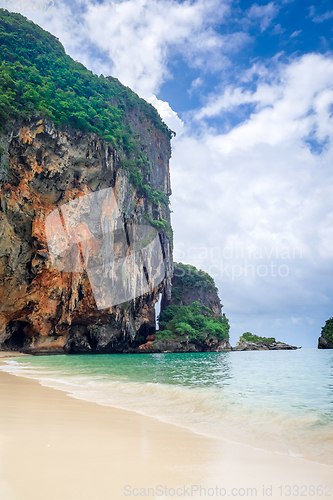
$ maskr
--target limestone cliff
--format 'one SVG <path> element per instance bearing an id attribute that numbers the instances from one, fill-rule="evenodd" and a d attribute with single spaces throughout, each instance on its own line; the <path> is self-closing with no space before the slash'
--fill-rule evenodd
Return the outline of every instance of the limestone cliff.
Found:
<path id="1" fill-rule="evenodd" d="M 182 305 L 187 306 L 196 301 L 212 310 L 214 318 L 222 314 L 222 307 L 217 288 L 212 277 L 206 273 L 198 270 L 193 266 L 180 263 L 174 263 L 174 273 L 172 277 L 172 284 L 171 299 L 169 300 L 167 305 Z M 162 304 L 162 310 L 166 305 Z"/>
<path id="2" fill-rule="evenodd" d="M 169 207 L 170 184 L 169 167 L 171 130 L 165 125 L 154 108 L 114 78 L 95 75 L 85 67 L 68 56 L 58 39 L 21 15 L 0 8 L 0 49 L 1 53 L 0 78 L 0 349 L 10 349 L 36 353 L 119 352 L 155 331 L 155 316 L 154 305 L 161 292 L 167 301 L 171 291 L 171 277 L 173 272 Z"/>
<path id="3" fill-rule="evenodd" d="M 155 331 L 154 305 L 161 291 L 166 298 L 170 293 L 170 284 L 172 273 L 172 254 L 168 231 L 160 231 L 159 236 L 163 251 L 163 277 L 161 282 L 148 293 L 129 301 L 103 309 L 98 309 L 87 273 L 84 268 L 79 272 L 68 272 L 59 270 L 50 257 L 50 250 L 46 235 L 45 221 L 54 210 L 84 196 L 112 188 L 124 227 L 133 229 L 139 224 L 147 223 L 147 217 L 152 221 L 161 219 L 169 223 L 169 208 L 161 203 L 154 204 L 129 182 L 129 171 L 124 168 L 125 156 L 123 151 L 104 143 L 95 133 L 84 133 L 69 127 L 56 130 L 48 119 L 32 119 L 15 123 L 7 133 L 0 136 L 7 168 L 0 185 L 0 347 L 7 350 L 16 349 L 27 352 L 40 353 L 118 352 L 134 343 L 137 336 L 145 337 Z M 170 140 L 163 132 L 155 127 L 139 110 L 127 113 L 126 118 L 133 131 L 140 136 L 140 145 L 147 158 L 148 167 L 145 181 L 154 189 L 159 189 L 167 195 L 171 194 L 168 165 L 170 154 Z M 101 225 L 106 215 L 101 207 L 100 213 L 95 221 L 96 226 Z"/>

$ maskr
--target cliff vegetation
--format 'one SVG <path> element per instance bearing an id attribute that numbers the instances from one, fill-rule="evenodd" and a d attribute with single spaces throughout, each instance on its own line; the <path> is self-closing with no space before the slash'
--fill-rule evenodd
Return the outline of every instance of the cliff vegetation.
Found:
<path id="1" fill-rule="evenodd" d="M 191 265 L 179 263 L 174 263 L 174 273 L 172 279 L 171 299 L 164 303 L 159 318 L 159 329 L 156 334 L 147 338 L 148 342 L 139 347 L 139 352 L 191 352 L 214 351 L 228 351 L 232 349 L 229 343 L 229 333 L 230 327 L 228 319 L 221 311 L 221 304 L 213 277 Z"/>
<path id="2" fill-rule="evenodd" d="M 186 340 L 204 342 L 210 337 L 214 337 L 219 341 L 229 339 L 229 332 L 230 326 L 228 320 L 225 316 L 213 317 L 213 311 L 197 301 L 188 306 L 179 306 L 173 305 L 169 306 L 160 314 L 159 319 L 160 331 L 157 332 L 156 339 L 177 338 L 181 341 Z"/>
<path id="3" fill-rule="evenodd" d="M 262 337 L 255 335 L 249 332 L 246 332 L 240 337 L 239 342 L 252 342 L 257 344 L 260 343 L 267 344 L 276 343 L 280 343 L 282 342 L 276 341 L 276 339 L 272 337 L 268 338 L 264 337 Z"/>
<path id="4" fill-rule="evenodd" d="M 120 146 L 126 151 L 131 152 L 135 146 L 135 140 L 130 128 L 123 123 L 126 108 L 138 106 L 155 127 L 161 130 L 171 139 L 172 133 L 160 118 L 155 108 L 139 97 L 130 89 L 122 85 L 116 78 L 97 76 L 67 55 L 58 39 L 21 15 L 0 8 L 0 33 L 1 55 L 0 78 L 0 126 L 4 128 L 10 119 L 29 118 L 33 115 L 51 119 L 56 126 L 70 125 L 83 132 L 94 132 L 116 146 Z"/>

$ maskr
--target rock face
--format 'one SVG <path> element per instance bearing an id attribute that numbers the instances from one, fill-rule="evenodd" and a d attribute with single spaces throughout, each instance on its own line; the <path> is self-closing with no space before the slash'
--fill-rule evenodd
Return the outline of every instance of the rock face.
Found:
<path id="1" fill-rule="evenodd" d="M 154 305 L 161 292 L 165 301 L 170 299 L 173 268 L 171 244 L 168 232 L 162 230 L 158 235 L 163 253 L 163 277 L 160 283 L 144 295 L 111 307 L 98 308 L 81 254 L 82 268 L 73 272 L 55 266 L 50 254 L 50 247 L 46 232 L 46 220 L 51 213 L 75 199 L 106 189 L 112 188 L 126 235 L 126 227 L 135 231 L 139 224 L 147 224 L 147 219 L 170 221 L 168 206 L 161 203 L 154 207 L 148 199 L 138 193 L 129 182 L 129 174 L 123 167 L 125 155 L 122 151 L 104 143 L 93 133 L 84 133 L 68 128 L 56 130 L 50 121 L 35 119 L 15 124 L 8 133 L 1 136 L 2 157 L 9 165 L 8 171 L 0 180 L 0 349 L 39 353 L 49 353 L 120 352 L 134 344 L 137 336 L 145 338 L 155 332 L 155 316 Z M 131 110 L 126 114 L 126 119 L 132 130 L 139 137 L 141 148 L 148 160 L 149 166 L 143 182 L 152 188 L 163 191 L 168 197 L 171 193 L 169 175 L 170 139 L 139 111 Z M 102 205 L 95 221 L 96 227 L 102 226 L 108 216 Z M 92 241 L 91 227 L 85 226 L 80 213 L 80 230 L 85 231 L 86 239 Z"/>
<path id="2" fill-rule="evenodd" d="M 322 327 L 321 335 L 318 340 L 318 349 L 333 349 L 333 318 L 329 318 L 331 319 L 326 320 L 324 327 Z"/>
<path id="3" fill-rule="evenodd" d="M 181 263 L 174 263 L 174 273 L 172 279 L 171 299 L 166 304 L 162 304 L 162 310 L 168 305 L 182 305 L 187 306 L 197 301 L 202 305 L 209 308 L 213 311 L 213 317 L 219 317 L 222 313 L 222 307 L 218 292 L 213 279 L 206 273 L 198 271 L 194 266 L 189 265 L 185 265 Z"/>
<path id="4" fill-rule="evenodd" d="M 206 342 L 200 344 L 191 342 L 183 342 L 178 339 L 166 339 L 164 340 L 153 340 L 141 345 L 133 352 L 142 353 L 177 353 L 200 352 L 220 352 L 231 351 L 232 349 L 228 340 L 218 341 L 215 339 L 210 339 Z"/>
<path id="5" fill-rule="evenodd" d="M 319 337 L 318 342 L 318 349 L 333 349 L 333 340 L 330 340 L 326 338 L 325 334 L 323 334 Z"/>
<path id="6" fill-rule="evenodd" d="M 244 340 L 243 341 L 239 340 L 236 345 L 236 346 L 231 349 L 234 351 L 241 351 L 264 350 L 295 350 L 299 347 L 289 345 L 282 342 L 273 342 L 269 343 L 257 342 L 251 342 Z"/>

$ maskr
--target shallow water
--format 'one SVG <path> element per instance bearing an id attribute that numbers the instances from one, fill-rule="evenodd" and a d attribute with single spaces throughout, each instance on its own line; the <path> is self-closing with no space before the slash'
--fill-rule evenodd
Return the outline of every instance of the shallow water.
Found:
<path id="1" fill-rule="evenodd" d="M 302 349 L 295 351 L 264 351 L 216 353 L 121 355 L 80 355 L 19 358 L 8 360 L 3 370 L 18 375 L 37 379 L 44 385 L 63 390 L 77 398 L 138 412 L 158 418 L 163 421 L 189 428 L 195 432 L 219 438 L 240 442 L 269 451 L 286 454 L 333 466 L 333 350 Z"/>

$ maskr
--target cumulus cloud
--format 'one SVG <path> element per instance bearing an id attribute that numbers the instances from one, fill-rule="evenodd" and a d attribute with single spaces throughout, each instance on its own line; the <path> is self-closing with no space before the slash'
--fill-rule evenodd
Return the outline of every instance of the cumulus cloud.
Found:
<path id="1" fill-rule="evenodd" d="M 252 21 L 259 21 L 260 25 L 261 32 L 265 31 L 269 26 L 278 13 L 280 8 L 275 2 L 270 2 L 270 3 L 260 6 L 256 3 L 252 5 L 248 13 L 248 18 Z"/>
<path id="2" fill-rule="evenodd" d="M 331 109 L 333 93 L 331 89 L 331 83 L 333 76 L 333 66 L 331 57 L 314 54 L 309 54 L 289 64 L 281 64 L 279 68 L 279 82 L 267 82 L 265 78 L 260 78 L 255 91 L 237 87 L 229 87 L 222 95 L 210 97 L 208 104 L 198 112 L 196 118 L 201 119 L 217 115 L 223 110 L 230 110 L 245 104 L 252 104 L 254 109 L 250 117 L 239 126 L 234 128 L 228 135 L 221 135 L 214 138 L 215 143 L 224 151 L 231 151 L 236 148 L 248 148 L 262 142 L 274 146 L 285 140 L 295 140 L 313 133 L 316 139 L 320 142 L 331 136 L 333 131 L 332 126 Z"/>
<path id="3" fill-rule="evenodd" d="M 117 0 L 113 2 L 86 0 L 79 0 L 69 3 L 59 0 L 54 12 L 48 14 L 38 11 L 29 13 L 30 18 L 59 37 L 70 55 L 97 73 L 111 74 L 130 87 L 146 99 L 157 93 L 164 82 L 172 76 L 169 68 L 174 58 L 181 57 L 191 66 L 210 72 L 217 72 L 229 65 L 228 54 L 235 53 L 250 41 L 247 33 L 241 31 L 222 35 L 217 28 L 223 23 L 231 11 L 231 0 L 199 0 L 180 2 L 173 0 Z"/>
<path id="4" fill-rule="evenodd" d="M 106 50 L 113 64 L 111 72 L 125 84 L 129 86 L 145 97 L 158 91 L 161 84 L 168 76 L 167 61 L 169 46 L 176 45 L 191 35 L 192 30 L 198 29 L 202 23 L 203 5 L 198 2 L 192 6 L 187 3 L 181 4 L 169 1 L 156 2 L 155 0 L 130 0 L 130 1 L 99 4 L 89 4 L 85 18 L 90 38 L 95 44 Z"/>
<path id="5" fill-rule="evenodd" d="M 316 7 L 312 6 L 310 8 L 310 17 L 312 17 L 312 21 L 316 23 L 321 23 L 325 21 L 333 18 L 333 11 L 328 11 L 323 14 L 319 15 L 315 15 L 315 8 Z"/>

